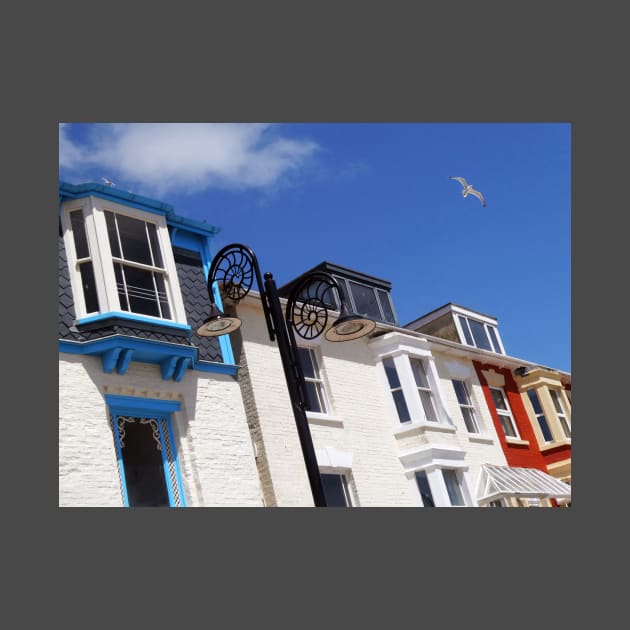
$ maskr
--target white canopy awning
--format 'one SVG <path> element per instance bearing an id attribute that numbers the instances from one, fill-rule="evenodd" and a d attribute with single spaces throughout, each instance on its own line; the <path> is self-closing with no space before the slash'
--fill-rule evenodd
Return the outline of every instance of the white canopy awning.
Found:
<path id="1" fill-rule="evenodd" d="M 479 504 L 483 504 L 506 497 L 571 499 L 571 486 L 542 471 L 532 468 L 513 467 L 484 464 L 481 469 L 476 492 Z"/>

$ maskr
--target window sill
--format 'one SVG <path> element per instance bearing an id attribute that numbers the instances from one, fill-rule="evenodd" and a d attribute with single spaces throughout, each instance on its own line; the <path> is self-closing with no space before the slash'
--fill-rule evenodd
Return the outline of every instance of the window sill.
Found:
<path id="1" fill-rule="evenodd" d="M 493 444 L 495 441 L 493 437 L 489 434 L 472 433 L 468 433 L 468 437 L 469 441 L 474 442 L 488 444 Z"/>
<path id="2" fill-rule="evenodd" d="M 524 440 L 512 437 L 506 437 L 506 440 L 507 444 L 518 446 L 529 446 L 529 442 L 528 440 Z"/>
<path id="3" fill-rule="evenodd" d="M 338 427 L 343 427 L 343 419 L 339 417 L 328 414 L 307 411 L 306 416 L 309 423 L 310 424 L 325 426 Z"/>
<path id="4" fill-rule="evenodd" d="M 564 446 L 571 446 L 571 438 L 565 438 L 561 440 L 552 441 L 554 442 L 547 443 L 543 446 L 539 447 L 541 451 L 547 451 L 556 448 Z"/>
<path id="5" fill-rule="evenodd" d="M 397 437 L 402 437 L 416 433 L 422 433 L 426 430 L 431 431 L 450 433 L 456 433 L 456 428 L 447 424 L 423 422 L 409 422 L 404 424 L 399 428 L 394 430 L 394 435 Z"/>

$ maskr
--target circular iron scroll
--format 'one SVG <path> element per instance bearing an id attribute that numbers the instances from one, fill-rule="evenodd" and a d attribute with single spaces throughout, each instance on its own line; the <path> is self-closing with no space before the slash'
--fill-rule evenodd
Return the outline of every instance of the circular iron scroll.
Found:
<path id="1" fill-rule="evenodd" d="M 310 275 L 294 288 L 288 301 L 286 314 L 288 322 L 292 324 L 296 333 L 304 339 L 310 340 L 319 336 L 324 330 L 328 321 L 328 308 L 335 304 L 333 290 L 337 288 L 336 284 L 332 278 L 326 274 L 315 273 Z"/>
<path id="2" fill-rule="evenodd" d="M 213 262 L 213 269 L 212 280 L 218 282 L 221 288 L 223 295 L 235 301 L 243 299 L 249 292 L 253 284 L 254 276 L 254 261 L 252 253 L 246 249 L 235 245 L 234 247 L 221 252 Z"/>

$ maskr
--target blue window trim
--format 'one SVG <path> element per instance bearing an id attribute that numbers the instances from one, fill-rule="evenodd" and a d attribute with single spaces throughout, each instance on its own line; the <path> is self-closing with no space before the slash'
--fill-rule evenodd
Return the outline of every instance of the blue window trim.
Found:
<path id="1" fill-rule="evenodd" d="M 160 318 L 139 315 L 127 312 L 111 311 L 95 315 L 86 317 L 76 321 L 76 325 L 81 325 L 88 324 L 114 318 L 124 319 L 134 323 L 141 323 L 157 325 L 190 332 L 192 331 L 191 326 L 187 324 L 182 324 Z"/>
<path id="2" fill-rule="evenodd" d="M 191 369 L 206 372 L 211 372 L 235 376 L 239 367 L 232 363 L 219 363 L 198 360 L 198 351 L 196 347 L 179 345 L 160 341 L 117 335 L 107 337 L 83 342 L 59 340 L 59 352 L 73 354 L 101 356 L 104 373 L 111 373 L 115 371 L 119 374 L 125 374 L 132 360 L 138 360 L 143 362 L 156 364 L 160 366 L 163 380 L 181 381 L 187 370 Z"/>
<path id="3" fill-rule="evenodd" d="M 172 452 L 175 476 L 182 507 L 186 507 L 186 501 L 184 496 L 177 451 L 171 424 L 171 413 L 181 410 L 181 405 L 179 401 L 143 398 L 106 394 L 105 399 L 114 420 L 114 436 L 118 463 L 122 486 L 123 501 L 126 508 L 129 504 L 119 433 L 117 429 L 116 418 L 120 416 L 145 417 L 155 418 L 158 422 L 158 427 L 162 449 L 161 454 L 170 507 L 180 507 L 175 505 L 175 499 L 170 481 L 170 474 L 166 454 L 168 450 Z M 164 436 L 160 420 L 165 420 L 168 435 Z M 166 447 L 165 438 L 170 441 L 170 449 Z"/>
<path id="4" fill-rule="evenodd" d="M 112 201 L 141 210 L 165 216 L 169 230 L 172 245 L 187 248 L 200 253 L 204 274 L 207 279 L 212 259 L 210 242 L 214 235 L 220 232 L 220 228 L 204 222 L 197 221 L 175 214 L 173 206 L 159 201 L 93 182 L 75 185 L 59 180 L 59 213 L 64 200 L 77 199 L 93 196 Z M 147 362 L 162 364 L 162 378 L 180 380 L 187 369 L 190 368 L 205 372 L 214 372 L 236 375 L 237 368 L 229 335 L 219 336 L 219 346 L 224 363 L 198 361 L 196 348 L 193 354 L 186 355 L 190 362 L 177 353 L 169 353 L 167 349 L 162 353 L 154 352 L 155 358 Z M 101 346 L 83 346 L 81 350 L 71 342 L 60 341 L 60 351 L 81 354 L 102 354 L 108 351 L 107 358 L 103 356 L 103 370 L 110 373 L 115 367 L 118 373 L 124 374 L 137 347 L 111 347 L 101 351 Z M 125 312 L 111 312 L 83 318 L 77 324 L 87 324 L 114 316 L 140 323 L 157 324 L 192 333 L 191 326 L 157 318 L 145 317 Z M 213 293 L 217 307 L 222 308 L 221 298 L 216 283 L 213 287 Z M 86 345 L 94 342 L 79 342 Z M 151 342 L 160 343 L 172 347 L 164 342 Z"/>

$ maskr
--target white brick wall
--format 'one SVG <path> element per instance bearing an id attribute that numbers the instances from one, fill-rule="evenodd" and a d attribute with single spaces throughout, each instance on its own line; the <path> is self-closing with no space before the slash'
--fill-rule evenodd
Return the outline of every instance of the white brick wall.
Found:
<path id="1" fill-rule="evenodd" d="M 159 366 L 132 362 L 125 375 L 103 373 L 100 358 L 61 353 L 59 363 L 59 506 L 123 506 L 113 436 L 104 399 L 105 393 L 180 401 L 182 411 L 171 416 L 184 492 L 187 506 L 262 506 L 262 494 L 239 386 L 235 379 L 226 375 L 188 371 L 180 383 L 162 380 Z"/>
<path id="2" fill-rule="evenodd" d="M 310 426 L 315 449 L 333 447 L 353 455 L 352 478 L 360 506 L 409 506 L 414 504 L 410 488 L 395 450 L 395 443 L 389 419 L 386 414 L 385 393 L 378 382 L 374 361 L 363 339 L 342 343 L 330 343 L 323 339 L 321 343 L 323 358 L 321 362 L 322 374 L 326 383 L 334 417 L 342 419 L 343 427 L 324 426 L 311 422 Z M 276 342 L 269 341 L 262 313 L 249 303 L 240 304 L 238 314 L 242 320 L 243 350 L 247 362 L 252 391 L 247 404 L 251 407 L 255 406 L 260 423 L 261 440 L 268 462 L 269 478 L 279 506 L 313 506 L 312 497 Z"/>

